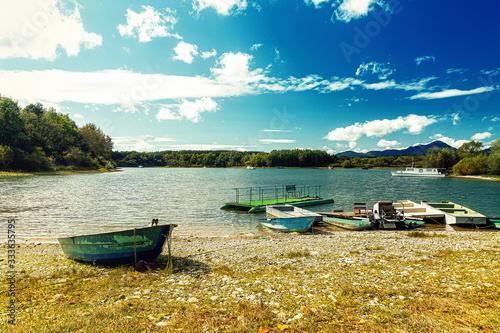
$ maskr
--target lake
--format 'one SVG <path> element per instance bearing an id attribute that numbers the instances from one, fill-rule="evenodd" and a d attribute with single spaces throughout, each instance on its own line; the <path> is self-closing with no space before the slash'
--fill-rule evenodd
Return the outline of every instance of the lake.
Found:
<path id="1" fill-rule="evenodd" d="M 354 201 L 372 204 L 379 200 L 421 200 L 436 201 L 449 200 L 467 206 L 487 216 L 500 216 L 500 182 L 454 178 L 418 178 L 392 177 L 389 170 L 266 169 L 249 170 L 245 169 L 179 168 L 125 168 L 120 172 L 58 176 L 0 177 L 0 213 L 4 228 L 0 233 L 0 240 L 6 240 L 8 218 L 16 218 L 16 240 L 31 239 L 54 239 L 60 236 L 109 231 L 149 225 L 152 218 L 158 218 L 161 223 L 174 223 L 179 225 L 174 231 L 174 235 L 237 235 L 241 233 L 261 234 L 268 232 L 260 227 L 258 219 L 266 214 L 249 214 L 220 210 L 222 204 L 235 200 L 235 187 L 299 184 L 297 185 L 321 185 L 321 197 L 335 199 L 335 204 L 310 207 L 313 211 L 330 211 L 334 208 L 352 211 Z"/>

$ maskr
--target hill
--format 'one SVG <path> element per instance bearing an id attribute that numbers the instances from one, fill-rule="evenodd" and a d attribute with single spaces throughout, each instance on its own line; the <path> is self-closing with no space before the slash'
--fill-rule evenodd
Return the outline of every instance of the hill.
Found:
<path id="1" fill-rule="evenodd" d="M 389 149 L 381 151 L 370 151 L 366 153 L 360 153 L 352 151 L 347 151 L 336 154 L 337 156 L 360 157 L 370 157 L 393 156 L 404 156 L 425 155 L 429 149 L 436 148 L 451 148 L 451 146 L 441 141 L 437 140 L 427 144 L 418 144 L 407 148 L 401 149 Z"/>

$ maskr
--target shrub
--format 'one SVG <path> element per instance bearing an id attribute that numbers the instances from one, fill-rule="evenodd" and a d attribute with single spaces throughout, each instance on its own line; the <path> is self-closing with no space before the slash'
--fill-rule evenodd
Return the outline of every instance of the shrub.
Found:
<path id="1" fill-rule="evenodd" d="M 487 168 L 488 174 L 496 175 L 500 175 L 500 152 L 496 153 L 494 153 L 489 156 L 488 159 L 487 164 Z"/>
<path id="2" fill-rule="evenodd" d="M 3 169 L 8 169 L 11 164 L 13 161 L 13 154 L 12 149 L 8 146 L 6 146 L 0 145 L 0 170 Z"/>
<path id="3" fill-rule="evenodd" d="M 487 169 L 487 162 L 488 158 L 483 154 L 477 156 L 471 157 L 467 157 L 463 159 L 455 165 L 453 167 L 453 173 L 460 175 L 478 175 L 485 174 Z"/>

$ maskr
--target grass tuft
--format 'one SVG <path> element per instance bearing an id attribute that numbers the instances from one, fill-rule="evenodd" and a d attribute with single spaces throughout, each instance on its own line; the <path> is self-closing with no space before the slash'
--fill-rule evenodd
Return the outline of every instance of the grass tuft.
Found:
<path id="1" fill-rule="evenodd" d="M 447 237 L 447 235 L 440 233 L 433 232 L 433 233 L 422 231 L 412 231 L 407 233 L 407 236 L 413 238 L 429 238 L 434 237 L 439 238 L 443 238 Z"/>

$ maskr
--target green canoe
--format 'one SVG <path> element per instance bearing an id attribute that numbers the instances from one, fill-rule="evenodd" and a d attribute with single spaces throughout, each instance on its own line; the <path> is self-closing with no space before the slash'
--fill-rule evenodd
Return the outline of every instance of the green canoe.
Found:
<path id="1" fill-rule="evenodd" d="M 154 226 L 130 229 L 121 231 L 70 237 L 57 238 L 63 250 L 70 258 L 81 261 L 88 262 L 94 262 L 104 264 L 133 263 L 142 260 L 149 261 L 153 260 L 160 255 L 167 240 L 170 241 L 172 229 L 178 225 L 172 224 Z"/>

